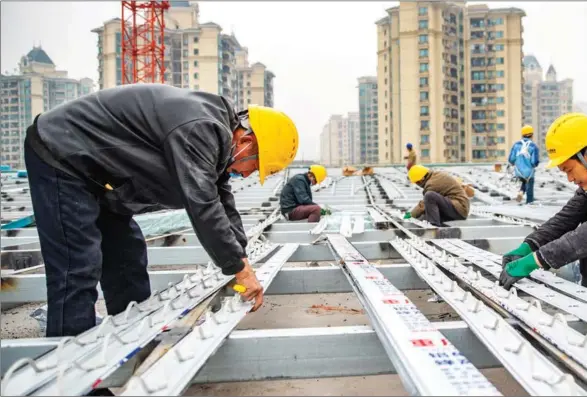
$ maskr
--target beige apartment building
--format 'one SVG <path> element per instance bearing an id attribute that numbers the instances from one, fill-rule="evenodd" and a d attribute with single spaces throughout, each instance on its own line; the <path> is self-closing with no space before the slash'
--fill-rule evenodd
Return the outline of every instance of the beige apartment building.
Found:
<path id="1" fill-rule="evenodd" d="M 250 103 L 268 106 L 273 106 L 273 75 L 261 62 L 249 66 L 246 47 L 242 47 L 234 35 L 223 34 L 220 26 L 212 22 L 200 23 L 198 2 L 173 1 L 165 16 L 165 83 L 178 87 L 205 91 L 225 96 L 232 99 L 239 109 Z M 105 22 L 101 27 L 91 30 L 99 36 L 97 46 L 98 52 L 98 82 L 100 90 L 122 84 L 122 51 L 121 18 L 115 18 Z"/>
<path id="2" fill-rule="evenodd" d="M 2 149 L 1 163 L 16 168 L 25 168 L 23 151 L 26 130 L 36 115 L 93 91 L 94 82 L 88 78 L 78 80 L 68 77 L 68 72 L 59 70 L 45 51 L 39 46 L 32 49 L 25 56 L 21 57 L 16 73 L 8 75 L 0 74 L 0 125 Z"/>
<path id="3" fill-rule="evenodd" d="M 402 163 L 406 144 L 411 142 L 423 163 L 502 161 L 506 159 L 508 149 L 519 136 L 522 120 L 522 17 L 526 15 L 522 10 L 514 8 L 489 9 L 486 5 L 466 6 L 464 1 L 429 1 L 407 2 L 400 1 L 400 6 L 387 9 L 388 15 L 377 22 L 378 40 L 378 65 L 377 72 L 379 105 L 378 154 L 380 164 Z"/>
<path id="4" fill-rule="evenodd" d="M 541 158 L 545 158 L 546 153 L 544 143 L 545 136 L 551 124 L 561 115 L 570 112 L 574 111 L 573 100 L 573 79 L 567 79 L 558 81 L 556 71 L 551 64 L 548 69 L 544 80 L 543 70 L 535 56 L 529 55 L 523 58 L 524 72 L 523 111 L 523 123 L 533 126 L 535 131 L 534 140 L 539 148 Z"/>
<path id="5" fill-rule="evenodd" d="M 320 136 L 320 160 L 322 164 L 333 166 L 343 166 L 357 164 L 360 160 L 360 155 L 359 112 L 349 112 L 346 117 L 341 115 L 331 115 Z"/>

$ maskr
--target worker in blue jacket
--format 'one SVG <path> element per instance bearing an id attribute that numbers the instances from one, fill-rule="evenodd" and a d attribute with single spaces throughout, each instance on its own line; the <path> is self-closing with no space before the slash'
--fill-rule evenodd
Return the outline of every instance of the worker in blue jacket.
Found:
<path id="1" fill-rule="evenodd" d="M 539 163 L 539 150 L 537 146 L 532 140 L 534 131 L 532 126 L 526 124 L 521 130 L 522 138 L 513 145 L 509 156 L 508 161 L 514 168 L 515 176 L 523 182 L 516 198 L 519 203 L 522 199 L 525 192 L 526 195 L 526 203 L 529 204 L 534 201 L 534 192 L 535 170 Z"/>

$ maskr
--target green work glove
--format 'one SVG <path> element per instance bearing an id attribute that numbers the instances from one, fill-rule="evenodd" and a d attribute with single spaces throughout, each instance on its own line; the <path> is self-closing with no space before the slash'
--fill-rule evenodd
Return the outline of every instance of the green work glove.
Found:
<path id="1" fill-rule="evenodd" d="M 411 212 L 406 212 L 403 218 L 404 219 L 411 219 L 412 217 Z"/>
<path id="2" fill-rule="evenodd" d="M 331 211 L 328 209 L 326 209 L 322 208 L 321 211 L 321 216 L 327 215 L 331 215 Z"/>
<path id="3" fill-rule="evenodd" d="M 503 269 L 500 275 L 499 282 L 507 291 L 518 281 L 530 275 L 530 273 L 539 268 L 540 268 L 533 252 L 521 258 L 513 261 L 507 264 Z"/>
<path id="4" fill-rule="evenodd" d="M 502 258 L 502 267 L 505 267 L 509 263 L 522 258 L 531 253 L 532 253 L 532 249 L 528 244 L 524 242 L 517 248 L 504 254 Z"/>

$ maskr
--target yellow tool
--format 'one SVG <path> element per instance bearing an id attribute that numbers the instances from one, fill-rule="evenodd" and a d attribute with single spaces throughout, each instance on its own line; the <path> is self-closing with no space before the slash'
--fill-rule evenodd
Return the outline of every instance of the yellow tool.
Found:
<path id="1" fill-rule="evenodd" d="M 107 190 L 113 190 L 112 186 L 111 185 L 107 183 L 105 186 Z"/>
<path id="2" fill-rule="evenodd" d="M 234 291 L 241 293 L 243 293 L 247 291 L 247 288 L 245 286 L 238 284 L 236 284 L 232 287 Z"/>

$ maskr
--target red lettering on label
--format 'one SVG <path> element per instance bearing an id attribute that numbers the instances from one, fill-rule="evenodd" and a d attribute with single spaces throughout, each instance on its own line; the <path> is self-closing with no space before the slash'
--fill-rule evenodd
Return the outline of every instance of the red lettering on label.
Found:
<path id="1" fill-rule="evenodd" d="M 413 346 L 420 347 L 425 347 L 434 346 L 434 342 L 432 340 L 428 339 L 416 339 L 411 341 L 413 345 Z"/>

